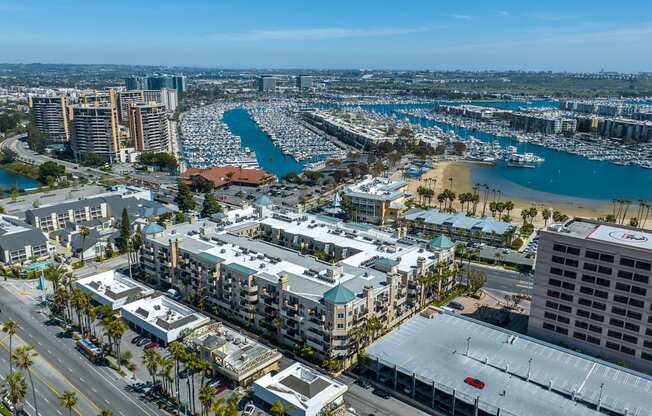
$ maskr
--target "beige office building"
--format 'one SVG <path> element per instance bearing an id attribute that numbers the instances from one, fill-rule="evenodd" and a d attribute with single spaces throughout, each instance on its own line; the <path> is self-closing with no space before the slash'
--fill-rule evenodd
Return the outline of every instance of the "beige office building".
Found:
<path id="1" fill-rule="evenodd" d="M 533 336 L 564 345 L 641 371 L 652 372 L 652 232 L 635 228 L 574 218 L 564 224 L 555 224 L 541 231 L 536 267 L 533 300 L 529 321 L 528 333 Z"/>

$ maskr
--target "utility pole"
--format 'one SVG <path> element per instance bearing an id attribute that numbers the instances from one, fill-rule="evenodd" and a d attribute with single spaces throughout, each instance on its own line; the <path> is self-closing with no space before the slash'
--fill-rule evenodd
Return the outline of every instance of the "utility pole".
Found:
<path id="1" fill-rule="evenodd" d="M 467 339 L 467 343 L 466 354 L 465 354 L 468 358 L 469 354 L 470 344 L 471 337 L 468 337 Z"/>

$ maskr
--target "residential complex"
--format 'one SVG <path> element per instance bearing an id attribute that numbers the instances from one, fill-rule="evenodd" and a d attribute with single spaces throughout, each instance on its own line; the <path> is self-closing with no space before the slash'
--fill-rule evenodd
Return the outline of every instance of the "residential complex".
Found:
<path id="1" fill-rule="evenodd" d="M 114 223 L 120 220 L 123 209 L 126 208 L 131 219 L 154 217 L 170 211 L 159 203 L 154 201 L 151 191 L 136 187 L 123 185 L 112 188 L 109 192 L 82 199 L 64 201 L 60 203 L 43 205 L 37 208 L 30 209 L 25 212 L 26 222 L 44 232 L 49 232 L 67 228 L 69 224 L 84 225 L 93 222 L 105 222 Z"/>
<path id="2" fill-rule="evenodd" d="M 281 402 L 290 416 L 318 416 L 328 414 L 339 416 L 346 414 L 346 408 L 343 397 L 348 388 L 344 383 L 334 380 L 315 370 L 300 363 L 296 363 L 274 375 L 268 374 L 255 381 L 253 388 L 255 397 L 264 402 L 270 407 L 277 401 Z"/>
<path id="3" fill-rule="evenodd" d="M 650 280 L 652 273 L 652 233 L 635 228 L 574 218 L 564 224 L 555 224 L 541 231 L 534 282 L 533 302 L 529 319 L 528 333 L 536 337 L 563 344 L 576 349 L 647 372 L 652 372 L 652 286 Z"/>
<path id="4" fill-rule="evenodd" d="M 154 102 L 148 103 L 130 103 L 129 112 L 129 127 L 130 139 L 138 152 L 170 152 L 170 142 L 168 120 L 165 106 Z"/>
<path id="5" fill-rule="evenodd" d="M 70 115 L 66 96 L 58 96 L 54 97 L 48 96 L 29 96 L 28 103 L 33 124 L 42 132 L 47 134 L 48 142 L 53 143 L 66 143 L 70 140 L 69 123 Z"/>
<path id="6" fill-rule="evenodd" d="M 107 106 L 83 105 L 78 105 L 72 106 L 72 132 L 71 145 L 74 156 L 76 160 L 81 160 L 85 159 L 91 155 L 96 155 L 101 157 L 111 164 L 116 163 L 119 159 L 120 141 L 118 119 L 116 106 L 112 104 Z"/>
<path id="7" fill-rule="evenodd" d="M 17 265 L 27 260 L 44 258 L 50 255 L 50 247 L 47 236 L 43 232 L 15 217 L 0 214 L 0 262 L 5 265 Z"/>
<path id="8" fill-rule="evenodd" d="M 577 128 L 577 121 L 575 118 L 565 117 L 557 111 L 525 110 L 512 113 L 510 120 L 510 127 L 516 130 L 547 134 L 572 134 L 576 132 Z"/>
<path id="9" fill-rule="evenodd" d="M 412 314 L 433 295 L 419 282 L 419 277 L 435 272 L 438 264 L 452 261 L 454 247 L 421 246 L 402 243 L 391 235 L 377 230 L 349 226 L 337 220 L 277 211 L 259 204 L 251 217 L 236 217 L 234 223 L 223 226 L 207 220 L 177 225 L 169 229 L 160 228 L 145 235 L 141 256 L 141 263 L 150 280 L 164 290 L 171 288 L 178 290 L 188 299 L 198 298 L 204 306 L 260 332 L 276 337 L 282 343 L 289 346 L 306 345 L 313 349 L 318 359 L 339 358 L 347 366 L 356 348 L 350 331 L 375 315 L 384 328 L 390 328 Z M 452 276 L 441 285 L 448 289 L 454 282 Z"/>
<path id="10" fill-rule="evenodd" d="M 196 329 L 184 339 L 184 343 L 190 348 L 198 352 L 200 358 L 211 364 L 213 370 L 218 373 L 241 386 L 249 386 L 257 379 L 273 371 L 279 371 L 279 362 L 282 356 L 277 350 L 270 348 L 239 332 L 226 326 L 220 322 L 211 322 L 211 323 Z"/>
<path id="11" fill-rule="evenodd" d="M 490 217 L 478 218 L 459 213 L 446 213 L 434 208 L 425 210 L 416 208 L 404 213 L 400 218 L 406 222 L 410 234 L 423 238 L 432 238 L 440 234 L 444 234 L 456 241 L 483 243 L 496 247 L 508 246 L 517 227 L 506 222 L 500 221 Z"/>
<path id="12" fill-rule="evenodd" d="M 411 196 L 406 192 L 407 188 L 407 182 L 400 180 L 396 181 L 386 178 L 369 177 L 355 184 L 345 188 L 342 195 L 343 206 L 349 210 L 348 214 L 353 221 L 375 224 L 383 224 L 392 219 L 396 219 L 401 212 L 406 208 L 403 202 Z"/>
<path id="13" fill-rule="evenodd" d="M 597 416 L 601 415 L 652 415 L 652 402 L 650 396 L 652 377 L 611 364 L 588 356 L 475 320 L 431 307 L 366 348 L 365 375 L 379 384 L 394 391 L 397 397 L 442 414 L 480 415 L 484 416 L 561 415 Z M 466 381 L 470 378 L 479 381 L 475 386 Z"/>
<path id="14" fill-rule="evenodd" d="M 341 114 L 337 111 L 313 110 L 302 112 L 304 119 L 321 130 L 336 137 L 346 143 L 359 148 L 364 148 L 365 146 L 387 142 L 394 143 L 398 138 L 398 136 L 390 133 L 387 126 L 372 118 L 367 120 L 364 115 L 345 113 Z"/>

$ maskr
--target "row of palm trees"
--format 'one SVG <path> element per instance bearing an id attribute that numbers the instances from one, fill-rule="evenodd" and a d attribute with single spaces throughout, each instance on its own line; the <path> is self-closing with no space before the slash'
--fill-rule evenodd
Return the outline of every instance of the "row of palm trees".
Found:
<path id="1" fill-rule="evenodd" d="M 217 416 L 227 416 L 238 415 L 237 405 L 240 399 L 235 393 L 226 401 L 222 398 L 215 400 L 213 387 L 205 385 L 206 378 L 211 376 L 213 371 L 210 363 L 200 357 L 194 352 L 188 351 L 180 341 L 174 341 L 167 346 L 171 357 L 164 357 L 161 352 L 155 349 L 146 350 L 143 357 L 143 364 L 152 378 L 152 384 L 169 397 L 175 398 L 177 405 L 177 415 L 181 410 L 181 400 L 180 396 L 181 386 L 181 372 L 187 372 L 186 384 L 188 401 L 184 407 L 188 409 L 194 414 L 198 411 L 195 397 L 199 397 L 199 415 L 206 416 L 213 414 Z M 201 387 L 198 394 L 195 389 L 195 375 L 201 376 L 200 383 Z"/>
<path id="2" fill-rule="evenodd" d="M 5 393 L 15 408 L 24 402 L 28 392 L 28 388 L 25 378 L 25 374 L 29 379 L 30 388 L 32 392 L 33 404 L 35 411 L 35 415 L 39 416 L 37 393 L 33 380 L 31 367 L 34 365 L 34 359 L 38 354 L 31 345 L 25 344 L 13 350 L 12 342 L 17 330 L 17 323 L 11 319 L 2 324 L 2 331 L 8 335 L 10 343 L 9 350 L 10 373 L 6 376 L 4 386 Z M 64 391 L 60 397 L 60 403 L 62 407 L 66 408 L 71 416 L 74 408 L 78 401 L 76 395 L 73 391 Z M 97 416 L 112 416 L 111 412 L 107 410 L 102 410 Z M 14 371 L 14 363 L 16 368 L 18 371 Z"/>
<path id="3" fill-rule="evenodd" d="M 45 273 L 46 279 L 52 282 L 54 290 L 53 300 L 49 305 L 51 312 L 55 315 L 74 326 L 78 326 L 80 333 L 86 336 L 97 336 L 96 320 L 98 316 L 103 316 L 100 325 L 103 329 L 103 334 L 107 339 L 108 352 L 115 356 L 119 372 L 123 361 L 121 351 L 121 341 L 127 329 L 125 322 L 116 316 L 116 312 L 108 305 L 95 306 L 90 295 L 73 286 L 74 278 L 73 274 L 62 267 L 48 269 Z"/>

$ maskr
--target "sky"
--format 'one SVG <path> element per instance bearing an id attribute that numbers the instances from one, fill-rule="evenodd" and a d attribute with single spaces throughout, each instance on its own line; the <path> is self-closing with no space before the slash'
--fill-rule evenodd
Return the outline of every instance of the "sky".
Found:
<path id="1" fill-rule="evenodd" d="M 629 72 L 652 71 L 652 0 L 631 0 L 620 2 L 597 0 L 469 0 L 463 1 L 417 0 L 327 0 L 306 1 L 282 0 L 160 0 L 154 1 L 0 0 L 0 62 L 17 63 L 43 62 L 48 63 L 135 64 L 229 68 L 309 68 L 322 69 L 541 70 L 580 72 L 611 71 Z"/>

